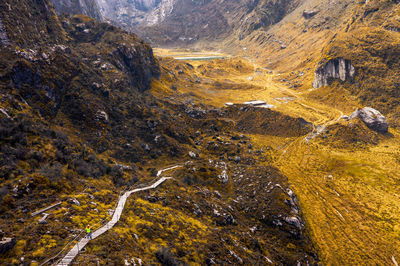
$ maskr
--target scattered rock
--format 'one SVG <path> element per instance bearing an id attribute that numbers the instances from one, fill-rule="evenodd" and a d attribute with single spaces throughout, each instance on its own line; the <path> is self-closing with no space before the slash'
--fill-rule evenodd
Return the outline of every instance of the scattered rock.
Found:
<path id="1" fill-rule="evenodd" d="M 95 120 L 97 121 L 100 121 L 106 123 L 108 123 L 109 119 L 108 114 L 104 111 L 99 110 L 99 112 L 98 110 L 95 116 Z"/>
<path id="2" fill-rule="evenodd" d="M 241 161 L 241 157 L 240 156 L 236 156 L 234 159 L 235 164 L 236 163 L 239 163 Z"/>
<path id="3" fill-rule="evenodd" d="M 113 68 L 111 64 L 107 63 L 105 63 L 101 65 L 100 68 L 102 70 L 109 70 Z"/>
<path id="4" fill-rule="evenodd" d="M 305 19 L 309 19 L 316 15 L 319 11 L 317 10 L 304 10 L 303 12 L 303 16 Z"/>
<path id="5" fill-rule="evenodd" d="M 194 204 L 195 210 L 194 209 L 194 214 L 197 216 L 201 216 L 203 213 L 200 208 L 197 204 Z"/>
<path id="6" fill-rule="evenodd" d="M 206 260 L 206 264 L 209 265 L 215 265 L 216 264 L 215 259 L 216 258 L 207 258 Z"/>
<path id="7" fill-rule="evenodd" d="M 95 198 L 92 194 L 86 193 L 90 199 L 95 199 Z"/>
<path id="8" fill-rule="evenodd" d="M 229 181 L 229 177 L 228 177 L 226 169 L 225 171 L 224 169 L 220 175 L 218 175 L 218 179 L 224 184 L 228 182 Z"/>
<path id="9" fill-rule="evenodd" d="M 71 52 L 71 48 L 64 45 L 55 45 L 53 49 L 53 51 L 60 50 L 62 50 L 60 51 L 66 54 L 70 54 Z"/>
<path id="10" fill-rule="evenodd" d="M 100 89 L 101 87 L 101 85 L 99 83 L 95 82 L 93 82 L 92 85 L 92 89 L 95 90 L 95 91 Z"/>
<path id="11" fill-rule="evenodd" d="M 3 238 L 0 242 L 0 254 L 2 254 L 10 250 L 14 247 L 16 243 L 16 239 L 14 238 Z"/>
<path id="12" fill-rule="evenodd" d="M 222 198 L 222 196 L 218 191 L 214 191 L 214 193 L 218 198 Z"/>
<path id="13" fill-rule="evenodd" d="M 255 233 L 257 230 L 257 226 L 253 226 L 255 227 L 251 227 L 250 230 L 251 233 Z"/>
<path id="14" fill-rule="evenodd" d="M 365 107 L 365 108 L 357 110 L 350 116 L 350 119 L 354 119 L 354 118 L 358 117 L 371 129 L 380 133 L 387 133 L 388 131 L 388 123 L 385 117 L 378 111 L 377 110 L 370 107 Z"/>
<path id="15" fill-rule="evenodd" d="M 75 198 L 74 197 L 69 200 L 74 204 L 78 206 L 80 206 L 80 202 Z"/>
<path id="16" fill-rule="evenodd" d="M 190 152 L 188 154 L 190 158 L 194 159 L 199 157 L 200 156 L 196 153 L 192 151 L 188 151 Z"/>
<path id="17" fill-rule="evenodd" d="M 218 210 L 214 209 L 213 212 L 214 216 L 218 217 L 222 216 L 221 215 Z"/>
<path id="18" fill-rule="evenodd" d="M 116 163 L 115 166 L 116 167 L 120 169 L 121 170 L 132 170 L 133 168 L 131 166 L 119 164 L 120 163 Z"/>
<path id="19" fill-rule="evenodd" d="M 143 149 L 147 152 L 149 152 L 151 150 L 149 145 L 144 143 L 141 145 Z"/>
<path id="20" fill-rule="evenodd" d="M 391 31 L 396 32 L 400 32 L 400 27 L 390 26 L 386 26 L 385 29 Z"/>
<path id="21" fill-rule="evenodd" d="M 1 108 L 0 109 L 0 113 L 3 113 L 7 118 L 11 119 L 11 118 L 7 112 L 7 111 Z"/>
<path id="22" fill-rule="evenodd" d="M 239 264 L 242 264 L 243 263 L 243 259 L 238 256 L 235 252 L 231 251 L 229 251 L 232 256 L 236 259 Z"/>
<path id="23" fill-rule="evenodd" d="M 225 215 L 224 218 L 224 224 L 227 225 L 232 225 L 236 223 L 236 222 L 233 216 L 229 214 L 227 215 Z"/>
<path id="24" fill-rule="evenodd" d="M 291 225 L 295 226 L 297 229 L 302 230 L 303 228 L 303 226 L 300 221 L 299 218 L 295 217 L 286 217 L 284 218 L 285 222 L 286 222 Z"/>
<path id="25" fill-rule="evenodd" d="M 200 107 L 186 107 L 186 109 L 185 111 L 190 117 L 195 118 L 203 118 L 207 113 L 207 111 Z"/>

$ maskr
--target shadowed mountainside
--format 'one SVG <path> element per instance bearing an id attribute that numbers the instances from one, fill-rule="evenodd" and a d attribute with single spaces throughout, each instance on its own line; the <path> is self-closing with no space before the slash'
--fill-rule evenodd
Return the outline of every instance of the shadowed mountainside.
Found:
<path id="1" fill-rule="evenodd" d="M 61 0 L 63 1 L 55 0 L 50 0 L 53 4 L 56 11 L 56 12 L 61 13 L 78 14 L 82 14 L 91 17 L 100 21 L 103 19 L 103 18 L 97 3 L 97 0 Z"/>

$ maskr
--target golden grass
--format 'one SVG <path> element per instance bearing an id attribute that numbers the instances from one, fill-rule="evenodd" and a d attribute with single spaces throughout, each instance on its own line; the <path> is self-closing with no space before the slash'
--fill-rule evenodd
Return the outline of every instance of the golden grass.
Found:
<path id="1" fill-rule="evenodd" d="M 304 137 L 298 138 L 273 137 L 264 135 L 251 135 L 252 140 L 259 146 L 271 146 L 277 153 L 274 163 L 288 178 L 298 196 L 312 238 L 317 247 L 321 262 L 328 265 L 390 265 L 392 256 L 400 260 L 400 132 L 391 129 L 391 136 L 381 136 L 378 146 L 364 146 L 353 150 L 343 147 L 334 148 L 322 139 L 316 139 L 306 144 Z M 286 87 L 277 81 L 280 77 L 239 58 L 224 60 L 188 62 L 194 66 L 193 70 L 185 69 L 184 63 L 163 58 L 160 63 L 167 69 L 184 69 L 185 74 L 172 76 L 168 79 L 162 77 L 157 87 L 153 89 L 154 94 L 161 98 L 167 90 L 173 97 L 190 98 L 196 102 L 222 107 L 226 102 L 241 103 L 248 100 L 263 100 L 276 106 L 276 110 L 295 117 L 302 117 L 316 125 L 333 124 L 343 113 L 348 114 L 361 105 L 356 99 L 340 90 L 336 94 L 326 88 L 302 93 Z M 278 103 L 273 99 L 292 96 L 292 101 Z M 189 81 L 194 75 L 201 78 L 202 82 L 198 84 Z M 235 65 L 241 65 L 245 73 L 235 72 Z M 178 90 L 174 93 L 170 88 L 170 84 L 175 84 Z M 322 95 L 331 95 L 321 100 Z"/>
<path id="2" fill-rule="evenodd" d="M 374 264 L 381 265 L 391 263 L 391 256 L 400 257 L 399 237 L 400 207 L 399 194 L 400 166 L 396 158 L 400 146 L 398 140 L 400 135 L 396 132 L 394 137 L 382 141 L 378 146 L 365 150 L 352 151 L 348 150 L 334 150 L 327 146 L 312 144 L 306 144 L 299 140 L 289 147 L 278 162 L 278 166 L 289 178 L 298 196 L 313 238 L 318 247 L 322 262 L 332 265 L 347 264 Z"/>

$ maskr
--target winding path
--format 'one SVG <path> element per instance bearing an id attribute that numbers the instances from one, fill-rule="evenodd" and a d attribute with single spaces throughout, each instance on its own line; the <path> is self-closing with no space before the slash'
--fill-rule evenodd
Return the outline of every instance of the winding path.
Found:
<path id="1" fill-rule="evenodd" d="M 118 204 L 114 212 L 112 219 L 106 224 L 97 230 L 92 234 L 92 239 L 95 239 L 113 227 L 119 220 L 123 210 L 126 202 L 129 196 L 133 193 L 157 188 L 160 185 L 167 180 L 172 178 L 170 177 L 162 177 L 152 185 L 146 187 L 140 188 L 125 192 L 119 199 Z M 66 266 L 71 264 L 71 263 L 79 253 L 87 244 L 91 240 L 84 237 L 56 264 L 62 266 Z M 178 165 L 171 167 L 158 171 L 157 178 L 161 176 L 163 172 L 177 168 L 182 166 L 181 165 Z"/>

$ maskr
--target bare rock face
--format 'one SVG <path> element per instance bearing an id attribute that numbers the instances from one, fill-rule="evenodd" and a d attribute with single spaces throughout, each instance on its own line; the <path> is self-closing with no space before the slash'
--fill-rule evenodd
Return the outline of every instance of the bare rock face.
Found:
<path id="1" fill-rule="evenodd" d="M 300 1 L 286 0 L 234 0 L 123 0 L 97 0 L 99 6 L 103 17 L 130 31 L 133 31 L 149 42 L 158 44 L 193 43 L 201 39 L 213 40 L 220 39 L 227 37 L 231 34 L 237 34 L 238 39 L 242 39 L 258 29 L 265 29 L 281 20 L 284 16 L 292 11 L 297 6 Z"/>
<path id="2" fill-rule="evenodd" d="M 101 12 L 104 17 L 118 23 L 119 25 L 123 26 L 146 25 L 152 25 L 163 21 L 172 11 L 177 0 L 97 0 Z"/>
<path id="3" fill-rule="evenodd" d="M 341 81 L 345 81 L 350 79 L 354 77 L 355 73 L 355 69 L 350 60 L 348 60 L 341 58 L 336 58 L 331 60 L 330 60 L 325 64 L 317 68 L 315 72 L 315 78 L 313 84 L 313 88 L 318 88 L 330 85 L 334 79 L 340 79 Z"/>
<path id="4" fill-rule="evenodd" d="M 96 0 L 51 0 L 55 8 L 58 13 L 82 14 L 96 19 L 100 21 L 102 20 L 102 16 L 100 12 L 100 10 L 97 4 Z"/>
<path id="5" fill-rule="evenodd" d="M 365 108 L 357 110 L 350 116 L 350 119 L 354 119 L 354 118 L 358 117 L 371 129 L 380 133 L 387 133 L 388 131 L 388 123 L 385 117 L 378 111 L 377 110 L 370 107 L 365 107 Z"/>
<path id="6" fill-rule="evenodd" d="M 160 75 L 160 70 L 157 61 L 154 56 L 151 48 L 138 49 L 136 46 L 121 44 L 113 53 L 114 59 L 119 60 L 115 64 L 122 68 L 124 71 L 130 75 L 132 84 L 136 85 L 138 89 L 142 92 L 150 88 L 151 81 L 153 77 L 158 78 Z"/>

